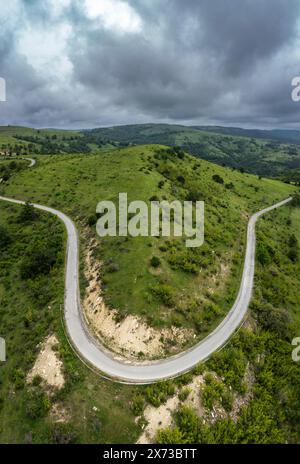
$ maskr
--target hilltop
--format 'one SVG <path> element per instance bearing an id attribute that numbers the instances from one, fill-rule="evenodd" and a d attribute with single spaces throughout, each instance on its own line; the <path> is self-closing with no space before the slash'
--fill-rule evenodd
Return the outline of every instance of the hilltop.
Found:
<path id="1" fill-rule="evenodd" d="M 289 131 L 250 131 L 238 129 L 207 127 L 191 127 L 179 125 L 157 124 L 140 124 L 142 125 L 119 126 L 115 127 L 94 129 L 91 133 L 104 137 L 109 137 L 121 143 L 132 143 L 136 144 L 157 143 L 173 146 L 178 146 L 198 157 L 220 164 L 264 176 L 274 177 L 286 174 L 287 180 L 290 170 L 300 168 L 300 158 L 299 135 L 298 131 L 294 131 L 289 135 Z M 280 133 L 286 135 L 281 137 Z"/>

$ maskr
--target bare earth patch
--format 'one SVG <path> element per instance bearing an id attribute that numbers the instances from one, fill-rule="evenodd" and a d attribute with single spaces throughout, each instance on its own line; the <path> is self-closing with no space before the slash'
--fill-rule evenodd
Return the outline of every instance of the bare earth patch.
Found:
<path id="1" fill-rule="evenodd" d="M 238 418 L 242 408 L 246 406 L 251 400 L 253 397 L 253 387 L 255 380 L 254 372 L 251 368 L 250 364 L 248 364 L 246 370 L 244 380 L 247 386 L 247 391 L 245 395 L 244 396 L 240 395 L 235 395 L 232 411 L 231 410 L 230 417 L 234 420 L 232 421 L 236 422 Z"/>
<path id="2" fill-rule="evenodd" d="M 40 351 L 33 367 L 27 376 L 27 382 L 31 383 L 34 377 L 37 376 L 41 377 L 47 386 L 52 387 L 59 389 L 63 387 L 65 382 L 62 369 L 63 362 L 59 359 L 54 347 L 58 345 L 58 341 L 55 335 L 48 336 L 43 343 Z"/>
<path id="3" fill-rule="evenodd" d="M 70 419 L 70 413 L 62 404 L 58 403 L 54 403 L 50 411 L 50 416 L 55 423 L 65 423 L 69 421 Z"/>
<path id="4" fill-rule="evenodd" d="M 148 444 L 152 443 L 159 429 L 164 429 L 170 426 L 173 420 L 172 415 L 177 409 L 179 405 L 179 399 L 177 395 L 176 395 L 168 399 L 166 403 L 157 408 L 153 406 L 149 405 L 145 408 L 144 417 L 148 423 L 143 433 L 138 440 L 136 444 Z"/>
<path id="5" fill-rule="evenodd" d="M 186 329 L 173 327 L 169 329 L 164 329 L 158 330 L 151 327 L 140 317 L 130 315 L 125 318 L 121 322 L 117 322 L 118 311 L 114 309 L 108 309 L 103 299 L 99 274 L 101 264 L 95 262 L 93 258 L 93 247 L 96 243 L 92 241 L 86 256 L 86 276 L 89 283 L 83 303 L 84 314 L 89 327 L 98 339 L 117 354 L 128 359 L 153 359 L 165 355 L 165 349 L 164 340 L 176 340 L 176 350 L 184 345 L 185 341 L 193 337 L 193 331 Z"/>
<path id="6" fill-rule="evenodd" d="M 180 391 L 179 389 L 175 395 L 168 399 L 166 403 L 157 408 L 148 404 L 144 411 L 144 417 L 147 421 L 147 425 L 136 443 L 141 444 L 148 444 L 153 443 L 157 434 L 158 430 L 166 428 L 171 426 L 173 422 L 173 414 L 178 408 L 180 404 L 183 404 L 191 407 L 195 409 L 199 415 L 203 415 L 203 410 L 200 399 L 200 388 L 204 382 L 203 375 L 194 377 L 193 381 L 184 387 L 182 388 L 187 388 L 191 390 L 187 398 L 184 402 L 180 402 L 178 395 Z"/>
<path id="7" fill-rule="evenodd" d="M 247 384 L 247 391 L 244 396 L 235 394 L 233 404 L 232 411 L 228 414 L 222 406 L 215 406 L 211 412 L 204 408 L 201 401 L 201 389 L 205 383 L 205 374 L 201 375 L 195 376 L 192 381 L 182 388 L 188 388 L 190 392 L 186 400 L 182 402 L 179 399 L 180 389 L 170 398 L 163 404 L 157 408 L 151 405 L 146 406 L 143 415 L 147 423 L 146 427 L 136 443 L 141 444 L 148 444 L 155 443 L 155 439 L 159 430 L 174 426 L 173 415 L 178 409 L 180 405 L 188 406 L 195 410 L 198 416 L 203 418 L 204 423 L 208 424 L 212 424 L 227 417 L 236 422 L 238 418 L 242 408 L 246 406 L 252 398 L 252 389 L 254 382 L 254 374 L 248 364 L 245 375 L 245 380 Z M 220 379 L 214 374 L 219 381 Z"/>

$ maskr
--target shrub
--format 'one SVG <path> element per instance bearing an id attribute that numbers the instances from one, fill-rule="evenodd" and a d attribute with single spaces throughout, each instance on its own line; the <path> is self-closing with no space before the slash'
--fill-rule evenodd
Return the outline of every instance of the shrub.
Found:
<path id="1" fill-rule="evenodd" d="M 178 427 L 174 427 L 176 428 L 168 428 L 159 430 L 157 434 L 156 442 L 159 444 L 183 444 L 187 443 L 186 438 L 185 440 L 184 435 Z"/>
<path id="2" fill-rule="evenodd" d="M 154 255 L 151 259 L 150 263 L 152 267 L 156 268 L 160 266 L 161 262 L 159 258 L 155 256 Z"/>
<path id="3" fill-rule="evenodd" d="M 13 373 L 13 381 L 16 389 L 20 389 L 24 387 L 25 381 L 25 377 L 24 372 L 20 369 L 15 369 Z"/>
<path id="4" fill-rule="evenodd" d="M 229 386 L 230 385 L 233 389 L 239 393 L 244 394 L 245 390 L 244 377 L 247 361 L 242 351 L 234 348 L 228 348 L 220 352 L 215 353 L 212 357 L 209 362 L 209 367 L 213 370 L 220 376 L 224 379 L 224 383 Z"/>
<path id="5" fill-rule="evenodd" d="M 188 191 L 187 198 L 186 196 L 187 201 L 191 201 L 195 202 L 200 200 L 201 196 L 201 194 L 198 190 L 194 189 L 192 189 Z"/>
<path id="6" fill-rule="evenodd" d="M 295 263 L 296 262 L 298 261 L 298 249 L 295 247 L 294 247 L 290 249 L 288 253 L 288 256 L 291 261 Z"/>
<path id="7" fill-rule="evenodd" d="M 175 148 L 174 146 L 173 152 L 177 155 L 179 159 L 183 159 L 185 155 L 183 150 L 180 147 L 176 146 Z"/>
<path id="8" fill-rule="evenodd" d="M 300 193 L 296 193 L 293 197 L 292 202 L 291 200 L 291 205 L 295 207 L 299 207 L 300 205 Z"/>
<path id="9" fill-rule="evenodd" d="M 259 242 L 257 246 L 257 258 L 261 265 L 265 266 L 271 263 L 271 257 L 269 251 L 267 247 L 264 243 Z"/>
<path id="10" fill-rule="evenodd" d="M 255 312 L 259 323 L 264 329 L 275 333 L 279 337 L 284 339 L 284 338 L 288 337 L 289 331 L 289 326 L 290 320 L 289 313 L 283 309 L 275 308 L 270 304 L 268 303 L 263 306 L 255 308 Z"/>
<path id="11" fill-rule="evenodd" d="M 224 184 L 224 180 L 223 179 L 220 175 L 216 174 L 212 176 L 212 178 L 215 182 L 220 184 Z"/>
<path id="12" fill-rule="evenodd" d="M 143 412 L 145 405 L 145 401 L 143 396 L 141 395 L 136 395 L 133 399 L 132 406 L 131 408 L 135 416 L 140 416 Z"/>
<path id="13" fill-rule="evenodd" d="M 96 214 L 93 214 L 89 216 L 87 220 L 87 224 L 91 227 L 95 225 L 97 222 L 97 220 L 98 218 Z"/>
<path id="14" fill-rule="evenodd" d="M 23 223 L 32 221 L 36 219 L 38 215 L 36 209 L 28 202 L 26 202 L 26 204 L 22 206 L 22 207 L 19 214 L 19 221 Z"/>
<path id="15" fill-rule="evenodd" d="M 72 428 L 70 424 L 60 423 L 54 425 L 52 430 L 51 433 L 51 441 L 55 444 L 71 444 L 76 442 L 76 434 Z"/>
<path id="16" fill-rule="evenodd" d="M 288 242 L 288 246 L 291 247 L 296 247 L 298 245 L 298 241 L 295 235 L 293 233 L 289 238 Z"/>
<path id="17" fill-rule="evenodd" d="M 164 381 L 166 382 L 161 382 L 157 384 L 149 386 L 146 390 L 146 397 L 149 402 L 154 406 L 157 407 L 161 405 L 162 403 L 166 402 L 167 398 L 175 394 L 175 384 L 171 381 Z"/>
<path id="18" fill-rule="evenodd" d="M 191 389 L 187 387 L 183 388 L 179 393 L 178 396 L 180 401 L 185 401 L 188 397 L 191 392 Z"/>
<path id="19" fill-rule="evenodd" d="M 27 393 L 26 404 L 26 415 L 31 419 L 37 419 L 46 416 L 49 411 L 51 407 L 51 403 L 49 397 L 41 391 L 37 390 L 33 390 Z"/>
<path id="20" fill-rule="evenodd" d="M 152 287 L 152 292 L 161 299 L 161 300 L 166 306 L 171 307 L 175 305 L 175 293 L 174 288 L 167 284 L 159 284 Z"/>
<path id="21" fill-rule="evenodd" d="M 11 241 L 11 237 L 9 233 L 4 227 L 0 225 L 0 249 L 3 248 L 8 245 Z"/>
<path id="22" fill-rule="evenodd" d="M 186 183 L 185 182 L 185 180 L 184 176 L 180 175 L 178 176 L 177 177 L 177 181 L 181 183 L 182 184 Z"/>
<path id="23" fill-rule="evenodd" d="M 22 279 L 34 278 L 39 275 L 47 275 L 56 261 L 56 256 L 54 251 L 51 247 L 47 249 L 44 245 L 32 249 L 23 259 L 20 266 L 20 273 Z"/>
<path id="24" fill-rule="evenodd" d="M 110 273 L 114 273 L 119 271 L 120 270 L 120 266 L 116 263 L 112 262 L 108 262 L 106 265 L 105 270 L 106 268 L 106 272 Z"/>

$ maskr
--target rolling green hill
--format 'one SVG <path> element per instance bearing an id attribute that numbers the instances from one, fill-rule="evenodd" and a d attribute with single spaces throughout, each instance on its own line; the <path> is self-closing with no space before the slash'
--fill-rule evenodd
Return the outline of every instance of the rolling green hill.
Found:
<path id="1" fill-rule="evenodd" d="M 98 137 L 82 133 L 78 131 L 74 131 L 51 129 L 37 129 L 15 126 L 0 127 L 0 154 L 17 155 L 53 154 L 76 153 L 89 153 L 93 151 L 97 151 L 110 148 L 114 146 L 114 142 Z"/>
<path id="2" fill-rule="evenodd" d="M 92 133 L 104 137 L 108 137 L 122 143 L 132 143 L 136 144 L 157 143 L 172 146 L 178 146 L 198 157 L 226 166 L 269 177 L 277 176 L 286 171 L 300 167 L 300 146 L 289 143 L 283 143 L 282 139 L 271 140 L 272 132 L 268 133 L 271 139 L 265 140 L 256 137 L 256 132 L 246 137 L 247 131 L 232 131 L 222 128 L 216 134 L 214 128 L 189 127 L 177 125 L 157 124 L 141 124 L 143 125 L 120 126 L 109 128 L 94 129 Z"/>
<path id="3" fill-rule="evenodd" d="M 250 129 L 246 129 L 235 127 L 209 126 L 193 126 L 194 128 L 206 131 L 213 132 L 226 135 L 235 136 L 241 136 L 251 138 L 257 138 L 271 140 L 275 140 L 282 143 L 296 144 L 300 143 L 300 130 L 282 130 L 278 129 L 268 130 Z"/>
<path id="4" fill-rule="evenodd" d="M 200 126 L 191 127 L 179 125 L 157 124 L 140 124 L 79 131 L 67 131 L 51 129 L 34 129 L 10 126 L 6 127 L 0 127 L 0 153 L 17 154 L 53 154 L 96 153 L 100 151 L 136 144 L 160 144 L 173 147 L 178 146 L 197 157 L 225 166 L 263 176 L 281 178 L 287 182 L 295 180 L 294 172 L 300 168 L 300 147 L 298 143 L 298 131 L 251 131 L 235 128 L 204 127 Z"/>

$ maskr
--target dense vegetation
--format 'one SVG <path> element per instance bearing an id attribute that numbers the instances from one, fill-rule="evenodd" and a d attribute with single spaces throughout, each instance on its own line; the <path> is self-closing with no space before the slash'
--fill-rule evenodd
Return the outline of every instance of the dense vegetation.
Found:
<path id="1" fill-rule="evenodd" d="M 61 313 L 64 297 L 64 248 L 65 236 L 62 225 L 54 218 L 46 213 L 33 213 L 30 206 L 20 207 L 0 202 L 0 336 L 5 338 L 7 346 L 7 362 L 0 365 L 0 443 L 127 443 L 135 440 L 139 429 L 129 406 L 133 391 L 131 387 L 125 387 L 101 380 L 98 375 L 90 371 L 75 355 L 67 342 L 62 323 Z M 63 363 L 65 382 L 64 388 L 58 391 L 46 389 L 37 376 L 31 386 L 26 381 L 26 377 L 34 362 L 44 339 L 52 333 L 56 334 L 59 341 L 58 354 Z M 67 411 L 69 418 L 67 422 L 57 422 L 52 412 L 54 405 Z M 52 258 L 45 263 L 45 255 Z"/>
<path id="2" fill-rule="evenodd" d="M 3 160 L 0 164 L 0 180 L 1 178 L 3 182 L 9 181 L 7 180 L 14 174 L 18 172 L 28 166 L 28 162 L 17 160 L 19 161 L 11 160 L 12 161 L 7 160 Z"/>
<path id="3" fill-rule="evenodd" d="M 224 392 L 229 387 L 239 394 L 245 394 L 247 387 L 244 376 L 247 367 L 253 371 L 252 400 L 242 408 L 238 418 L 234 420 L 229 416 L 212 424 L 205 423 L 194 410 L 182 405 L 176 413 L 174 419 L 175 423 L 174 427 L 158 432 L 159 443 L 281 443 L 290 442 L 299 443 L 300 435 L 300 374 L 299 365 L 292 360 L 292 339 L 300 334 L 300 315 L 299 310 L 300 266 L 299 259 L 289 256 L 290 247 L 299 250 L 298 241 L 300 237 L 300 209 L 292 207 L 273 212 L 258 224 L 258 239 L 272 257 L 269 261 L 258 262 L 256 274 L 256 289 L 251 308 L 252 327 L 239 331 L 227 347 L 215 355 L 207 364 L 207 368 L 216 373 L 224 380 L 221 384 L 215 381 L 206 382 L 206 386 L 199 394 L 205 407 L 211 409 L 221 398 L 222 404 Z M 230 403 L 225 396 L 224 409 L 230 412 Z"/>
<path id="4" fill-rule="evenodd" d="M 299 194 L 295 194 L 293 204 L 271 213 L 259 221 L 255 291 L 248 326 L 237 333 L 226 347 L 206 364 L 175 380 L 145 387 L 128 387 L 100 380 L 98 375 L 89 371 L 75 356 L 67 342 L 61 322 L 61 307 L 63 303 L 64 232 L 60 223 L 49 215 L 36 212 L 28 203 L 23 208 L 0 202 L 0 320 L 1 334 L 7 341 L 8 361 L 1 366 L 0 391 L 0 442 L 101 443 L 122 443 L 136 441 L 144 420 L 135 421 L 135 416 L 141 416 L 147 403 L 157 407 L 162 404 L 180 388 L 180 401 L 184 401 L 188 394 L 186 386 L 195 375 L 205 374 L 205 385 L 199 394 L 204 408 L 211 412 L 216 405 L 225 409 L 227 416 L 211 425 L 193 411 L 182 405 L 175 415 L 175 426 L 157 434 L 160 443 L 269 443 L 300 442 L 299 365 L 291 359 L 291 340 L 300 334 L 299 304 L 300 272 L 299 253 L 300 225 Z M 180 238 L 158 239 L 108 238 L 101 241 L 95 255 L 104 262 L 102 274 L 106 301 L 118 309 L 122 318 L 130 312 L 144 316 L 154 326 L 176 325 L 189 327 L 196 331 L 198 337 L 203 337 L 227 312 L 234 298 L 239 284 L 245 239 L 246 224 L 250 213 L 296 192 L 294 186 L 223 168 L 185 154 L 181 148 L 168 148 L 155 145 L 103 151 L 98 154 L 38 156 L 38 165 L 31 170 L 12 169 L 0 187 L 0 193 L 57 207 L 68 213 L 76 220 L 81 234 L 82 250 L 87 246 L 87 237 L 95 237 L 96 203 L 104 199 L 116 200 L 120 191 L 128 192 L 129 199 L 160 200 L 206 200 L 205 246 L 191 252 Z M 62 390 L 47 394 L 37 378 L 31 387 L 26 382 L 26 376 L 35 361 L 41 342 L 52 332 L 59 338 L 59 356 L 62 361 L 66 383 Z M 254 375 L 251 400 L 244 406 L 236 420 L 230 417 L 234 395 L 244 396 L 249 388 L 245 374 L 249 368 Z M 71 417 L 66 423 L 58 424 L 50 413 L 55 403 L 67 409 Z"/>
<path id="5" fill-rule="evenodd" d="M 74 131 L 66 131 L 39 129 L 33 129 L 7 126 L 9 127 L 0 127 L 0 152 L 9 156 L 43 155 L 63 154 L 68 153 L 90 153 L 94 151 L 111 148 L 118 144 L 113 141 L 105 139 L 98 135 L 87 132 L 82 133 Z"/>
<path id="6" fill-rule="evenodd" d="M 83 245 L 87 247 L 86 236 L 97 237 L 95 227 L 96 220 L 95 211 L 99 200 L 111 199 L 118 201 L 118 192 L 127 192 L 129 201 L 139 199 L 144 200 L 149 204 L 150 200 L 204 200 L 206 205 L 205 227 L 206 241 L 202 247 L 192 249 L 185 247 L 185 237 L 105 237 L 99 241 L 100 245 L 95 252 L 95 257 L 104 262 L 101 273 L 105 299 L 108 305 L 118 309 L 121 319 L 129 313 L 144 316 L 153 327 L 186 327 L 192 329 L 198 338 L 205 336 L 229 310 L 238 288 L 243 257 L 246 226 L 249 214 L 288 196 L 294 188 L 279 182 L 261 179 L 225 169 L 187 155 L 180 149 L 170 149 L 156 146 L 131 147 L 89 156 L 74 156 L 40 157 L 37 167 L 7 181 L 2 188 L 2 193 L 50 205 L 64 210 L 77 220 L 84 239 Z M 196 340 L 189 339 L 188 344 Z"/>

